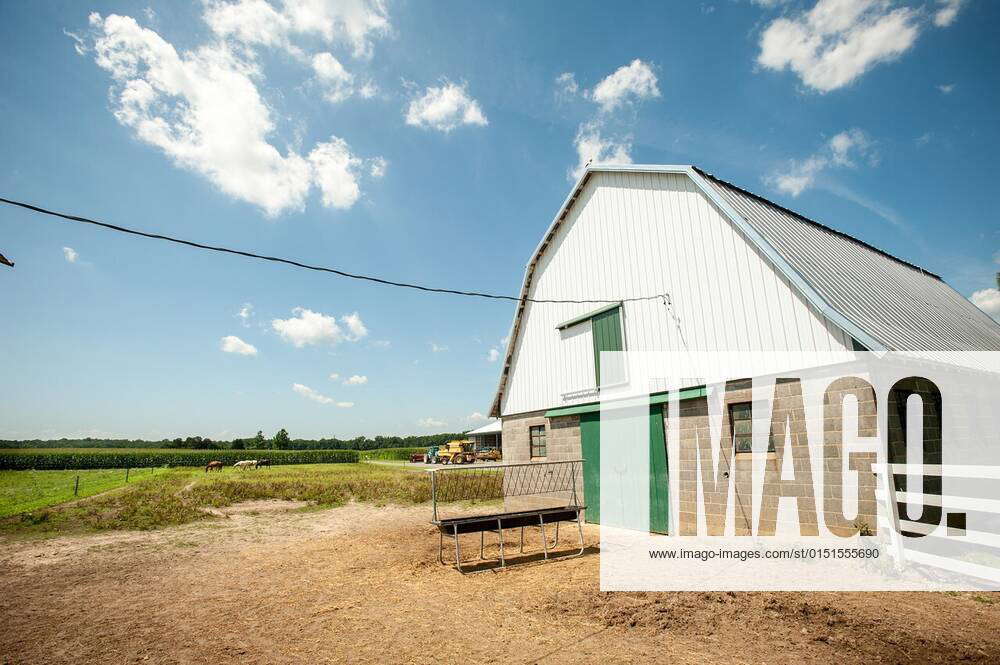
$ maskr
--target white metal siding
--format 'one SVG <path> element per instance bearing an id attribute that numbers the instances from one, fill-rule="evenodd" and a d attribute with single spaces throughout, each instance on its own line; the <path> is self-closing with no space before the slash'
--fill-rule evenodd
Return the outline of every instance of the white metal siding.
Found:
<path id="1" fill-rule="evenodd" d="M 607 172 L 593 175 L 551 243 L 539 259 L 528 296 L 537 299 L 616 299 L 670 293 L 672 308 L 660 300 L 624 303 L 622 314 L 626 349 L 648 351 L 827 351 L 851 348 L 847 335 L 807 304 L 684 174 Z M 526 304 L 501 405 L 502 416 L 594 400 L 593 395 L 564 400 L 565 393 L 594 386 L 592 341 L 585 325 L 567 336 L 556 329 L 557 324 L 595 309 L 595 305 Z"/>

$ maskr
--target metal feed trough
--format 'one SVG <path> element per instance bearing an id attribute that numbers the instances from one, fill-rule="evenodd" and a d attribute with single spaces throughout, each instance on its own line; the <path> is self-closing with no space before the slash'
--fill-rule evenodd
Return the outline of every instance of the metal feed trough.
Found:
<path id="1" fill-rule="evenodd" d="M 580 551 L 560 558 L 582 555 L 585 548 L 581 517 L 586 507 L 580 504 L 577 493 L 577 478 L 583 459 L 553 462 L 452 466 L 431 470 L 433 522 L 439 529 L 439 562 L 444 564 L 443 547 L 445 536 L 453 538 L 455 546 L 455 566 L 462 573 L 460 534 L 480 533 L 480 560 L 484 559 L 485 532 L 498 533 L 500 568 L 506 567 L 503 533 L 505 529 L 520 528 L 520 552 L 524 553 L 524 527 L 540 527 L 544 559 L 549 560 L 550 552 L 545 526 L 555 524 L 555 548 L 559 544 L 559 522 L 576 522 L 580 540 Z"/>

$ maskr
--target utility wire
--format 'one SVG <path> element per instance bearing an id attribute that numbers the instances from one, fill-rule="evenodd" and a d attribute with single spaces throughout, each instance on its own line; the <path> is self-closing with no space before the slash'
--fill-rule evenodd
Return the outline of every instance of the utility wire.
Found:
<path id="1" fill-rule="evenodd" d="M 352 273 L 333 268 L 312 265 L 289 259 L 264 255 L 218 246 L 214 246 L 155 233 L 150 233 L 83 217 L 50 210 L 26 203 L 0 197 L 0 202 L 50 216 L 70 221 L 94 225 L 118 232 L 174 243 L 209 251 L 231 254 L 283 264 L 314 271 L 329 273 L 352 279 L 372 282 L 390 286 L 412 289 L 427 292 L 519 302 L 546 303 L 601 304 L 654 300 L 663 297 L 667 294 L 658 294 L 642 297 L 611 299 L 539 299 L 481 292 L 432 287 L 410 283 L 394 281 L 369 275 Z"/>

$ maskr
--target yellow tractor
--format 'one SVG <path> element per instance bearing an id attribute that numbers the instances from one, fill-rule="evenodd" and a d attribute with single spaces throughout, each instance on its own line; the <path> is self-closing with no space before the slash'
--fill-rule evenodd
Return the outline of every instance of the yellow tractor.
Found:
<path id="1" fill-rule="evenodd" d="M 439 461 L 443 464 L 458 464 L 471 463 L 475 461 L 475 455 L 472 451 L 472 442 L 464 440 L 452 440 L 440 446 L 437 455 Z"/>

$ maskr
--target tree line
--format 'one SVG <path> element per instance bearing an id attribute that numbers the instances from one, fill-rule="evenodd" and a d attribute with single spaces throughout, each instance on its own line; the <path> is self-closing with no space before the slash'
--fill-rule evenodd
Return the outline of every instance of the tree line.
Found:
<path id="1" fill-rule="evenodd" d="M 378 435 L 374 437 L 360 436 L 350 439 L 329 438 L 313 439 L 292 439 L 283 427 L 269 438 L 261 431 L 249 438 L 237 438 L 227 441 L 198 436 L 160 440 L 83 438 L 79 439 L 64 438 L 56 440 L 0 440 L 0 449 L 49 448 L 158 448 L 204 450 L 246 449 L 307 450 L 368 450 L 405 447 L 427 447 L 440 444 L 456 438 L 464 438 L 464 433 L 447 433 L 427 435 L 393 436 Z"/>

